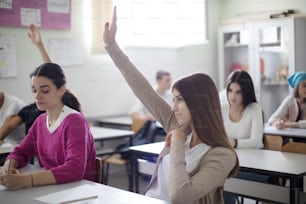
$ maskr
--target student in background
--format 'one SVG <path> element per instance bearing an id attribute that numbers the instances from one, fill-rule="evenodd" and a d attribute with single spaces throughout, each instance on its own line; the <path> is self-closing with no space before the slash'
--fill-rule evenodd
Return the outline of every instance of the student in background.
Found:
<path id="1" fill-rule="evenodd" d="M 9 189 L 17 189 L 52 184 L 60 184 L 85 179 L 95 181 L 96 177 L 96 152 L 93 138 L 86 120 L 82 113 L 79 101 L 70 91 L 66 89 L 66 79 L 63 71 L 59 65 L 51 63 L 45 63 L 40 66 L 31 74 L 32 78 L 32 91 L 34 95 L 36 103 L 39 109 L 46 110 L 46 113 L 40 115 L 35 121 L 27 134 L 23 140 L 8 156 L 3 167 L 2 174 L 0 177 L 0 183 Z M 40 172 L 28 174 L 18 174 L 17 169 L 27 165 L 30 160 L 33 156 L 37 157 L 39 163 L 45 170 Z"/>
<path id="2" fill-rule="evenodd" d="M 270 117 L 268 121 L 268 125 L 274 126 L 279 129 L 287 128 L 306 128 L 306 74 L 303 70 L 302 72 L 297 72 L 288 78 L 288 82 L 291 88 L 293 88 L 293 94 L 286 97 L 278 108 Z"/>
<path id="3" fill-rule="evenodd" d="M 223 187 L 226 179 L 235 175 L 239 167 L 237 156 L 230 144 L 227 138 L 222 120 L 220 105 L 218 94 L 215 84 L 209 76 L 205 74 L 194 74 L 183 78 L 177 81 L 172 87 L 173 101 L 173 105 L 172 110 L 168 103 L 160 97 L 143 76 L 129 60 L 119 47 L 115 41 L 116 29 L 116 7 L 113 14 L 113 20 L 111 26 L 107 23 L 105 24 L 104 39 L 106 49 L 116 65 L 119 69 L 135 94 L 158 121 L 162 124 L 168 135 L 167 136 L 165 146 L 158 159 L 156 167 L 159 170 L 153 175 L 145 195 L 169 201 L 172 203 L 223 203 Z"/>
<path id="4" fill-rule="evenodd" d="M 253 83 L 252 79 L 246 71 L 240 70 L 232 71 L 227 80 L 226 93 L 228 101 L 221 104 L 222 113 L 225 129 L 232 147 L 237 148 L 263 148 L 263 114 L 262 107 L 257 102 Z M 267 176 L 251 173 L 239 172 L 236 177 L 256 181 L 266 182 L 269 177 Z M 226 192 L 224 194 L 224 199 L 226 204 L 235 204 L 236 195 Z"/>
<path id="5" fill-rule="evenodd" d="M 159 70 L 156 74 L 156 81 L 157 85 L 155 89 L 158 94 L 167 102 L 170 104 L 172 103 L 172 96 L 170 92 L 169 92 L 171 85 L 171 74 L 168 72 L 163 70 Z M 143 124 L 147 121 L 154 121 L 155 119 L 152 115 L 145 107 L 141 102 L 140 100 L 137 100 L 137 103 L 133 106 L 131 111 L 130 116 L 133 122 L 134 128 L 133 127 L 134 131 L 137 131 L 137 129 L 141 128 Z M 135 127 L 136 125 L 139 127 Z"/>
<path id="6" fill-rule="evenodd" d="M 2 130 L 4 125 L 14 117 L 24 106 L 25 105 L 23 101 L 15 96 L 2 92 L 0 92 L 0 134 Z M 23 139 L 24 135 L 24 126 L 20 126 L 9 132 L 11 133 L 4 136 L 5 135 L 0 135 L 0 146 L 4 141 L 4 140 L 12 144 L 17 144 Z M 3 164 L 8 154 L 4 154 L 0 154 L 0 165 L 4 165 Z"/>
<path id="7" fill-rule="evenodd" d="M 15 96 L 7 94 L 3 92 L 0 92 L 0 131 L 1 131 L 3 124 L 7 123 L 10 119 L 16 115 L 25 105 L 25 103 L 20 99 Z M 23 139 L 24 135 L 24 126 L 20 126 L 12 131 L 10 133 L 6 139 L 6 140 L 10 142 L 10 143 L 17 144 Z M 5 138 L 6 137 L 1 136 L 0 139 L 0 144 L 2 143 Z"/>
<path id="8" fill-rule="evenodd" d="M 261 105 L 257 102 L 253 83 L 252 79 L 249 74 L 245 71 L 241 70 L 236 70 L 231 73 L 228 78 L 226 90 L 228 102 L 223 102 L 221 105 L 222 115 L 226 132 L 229 138 L 232 147 L 237 148 L 263 148 L 263 111 Z"/>
<path id="9" fill-rule="evenodd" d="M 6 120 L 0 128 L 0 146 L 1 144 L 3 139 L 16 129 L 23 123 L 25 124 L 25 132 L 19 133 L 23 135 L 23 136 L 27 134 L 28 131 L 37 117 L 41 114 L 45 112 L 44 110 L 39 110 L 35 102 L 34 102 L 22 108 L 18 113 L 18 114 L 12 116 L 7 120 Z M 44 47 L 44 46 L 38 27 L 32 24 L 29 27 L 30 31 L 28 34 L 29 39 L 35 44 L 39 51 L 41 55 L 44 62 L 51 62 L 51 61 Z"/>

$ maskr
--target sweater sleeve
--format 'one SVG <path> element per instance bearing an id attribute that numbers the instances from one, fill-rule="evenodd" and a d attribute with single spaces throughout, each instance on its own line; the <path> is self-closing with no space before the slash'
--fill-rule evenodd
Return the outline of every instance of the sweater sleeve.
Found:
<path id="1" fill-rule="evenodd" d="M 277 120 L 283 120 L 285 121 L 289 119 L 289 112 L 290 104 L 292 100 L 292 96 L 287 96 L 282 102 L 280 106 L 277 109 L 270 117 L 268 120 L 268 124 L 271 125 Z"/>
<path id="2" fill-rule="evenodd" d="M 264 128 L 263 119 L 263 112 L 261 106 L 257 103 L 253 103 L 248 106 L 249 112 L 251 119 L 250 133 L 250 137 L 245 139 L 239 139 L 237 148 L 262 148 L 263 146 L 263 126 Z"/>
<path id="3" fill-rule="evenodd" d="M 166 132 L 168 132 L 178 127 L 178 124 L 172 111 L 171 108 L 165 100 L 160 97 L 141 73 L 137 69 L 132 63 L 129 59 L 122 51 L 115 42 L 105 47 L 110 56 L 127 82 L 134 93 L 140 100 L 148 110 L 162 125 Z"/>
<path id="4" fill-rule="evenodd" d="M 171 203 L 191 203 L 194 201 L 198 200 L 212 191 L 217 188 L 224 185 L 225 181 L 230 173 L 234 167 L 236 162 L 236 158 L 235 153 L 231 150 L 226 148 L 220 147 L 210 149 L 205 155 L 201 162 L 200 168 L 194 175 L 190 176 L 186 170 L 186 164 L 184 152 L 184 143 L 180 141 L 176 141 L 171 143 L 170 154 L 170 162 L 169 195 Z"/>

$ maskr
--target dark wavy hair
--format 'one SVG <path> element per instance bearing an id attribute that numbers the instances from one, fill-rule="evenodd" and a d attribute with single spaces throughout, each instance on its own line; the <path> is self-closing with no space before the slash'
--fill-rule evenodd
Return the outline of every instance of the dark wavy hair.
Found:
<path id="1" fill-rule="evenodd" d="M 223 121 L 221 112 L 221 108 L 217 89 L 214 82 L 207 74 L 198 73 L 183 78 L 174 83 L 172 89 L 176 89 L 183 97 L 190 112 L 195 130 L 200 139 L 205 143 L 213 147 L 223 147 L 233 149 L 230 144 L 226 133 Z M 236 166 L 232 171 L 229 176 L 234 176 L 237 172 L 239 167 L 239 163 L 237 158 Z"/>
<path id="2" fill-rule="evenodd" d="M 47 78 L 51 80 L 55 86 L 59 89 L 60 88 L 66 84 L 66 78 L 64 72 L 61 67 L 57 64 L 53 63 L 44 63 L 35 69 L 30 75 L 31 79 L 33 77 L 37 77 L 42 76 Z M 66 105 L 71 108 L 80 112 L 81 112 L 81 105 L 79 101 L 75 95 L 70 91 L 67 88 L 66 91 L 62 97 L 62 101 L 64 105 Z"/>

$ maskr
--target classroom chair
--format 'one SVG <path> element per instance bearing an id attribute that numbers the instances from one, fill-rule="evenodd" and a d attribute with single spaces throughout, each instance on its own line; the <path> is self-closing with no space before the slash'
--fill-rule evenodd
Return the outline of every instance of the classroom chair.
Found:
<path id="1" fill-rule="evenodd" d="M 108 183 L 108 178 L 110 165 L 125 165 L 129 181 L 129 190 L 132 191 L 132 174 L 130 166 L 131 166 L 130 158 L 129 149 L 128 149 L 130 145 L 139 145 L 151 143 L 155 141 L 155 137 L 158 129 L 156 122 L 152 121 L 148 121 L 133 135 L 132 142 L 131 144 L 129 140 L 128 141 L 124 141 L 120 144 L 117 147 L 114 151 L 114 154 L 107 155 L 103 157 L 102 156 L 103 166 L 103 183 L 106 184 Z"/>
<path id="2" fill-rule="evenodd" d="M 306 143 L 298 142 L 290 142 L 286 143 L 282 148 L 281 151 L 284 152 L 289 152 L 293 153 L 306 154 Z M 282 185 L 286 185 L 287 180 L 283 178 L 281 178 L 281 181 Z"/>
<path id="3" fill-rule="evenodd" d="M 283 144 L 283 140 L 281 136 L 269 135 L 264 135 L 263 139 L 264 143 L 264 149 L 272 150 L 277 151 L 281 151 L 282 149 Z"/>
<path id="4" fill-rule="evenodd" d="M 102 159 L 98 157 L 96 157 L 96 182 L 98 183 L 102 183 L 103 175 L 102 169 L 103 165 Z"/>
<path id="5" fill-rule="evenodd" d="M 281 151 L 286 152 L 298 153 L 302 154 L 306 154 L 306 143 L 298 142 L 290 142 L 286 143 L 282 148 Z"/>

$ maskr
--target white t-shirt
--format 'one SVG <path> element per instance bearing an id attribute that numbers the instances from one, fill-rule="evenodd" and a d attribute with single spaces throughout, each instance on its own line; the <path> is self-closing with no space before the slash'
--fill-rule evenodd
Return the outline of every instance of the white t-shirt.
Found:
<path id="1" fill-rule="evenodd" d="M 261 106 L 257 103 L 252 103 L 248 105 L 245 109 L 242 117 L 239 121 L 235 122 L 231 121 L 229 114 L 229 105 L 230 104 L 226 103 L 221 104 L 222 115 L 226 132 L 229 138 L 238 140 L 238 144 L 237 148 L 262 148 L 263 146 L 262 137 L 263 139 L 263 114 Z"/>
<path id="2" fill-rule="evenodd" d="M 8 94 L 4 94 L 4 101 L 2 106 L 0 109 L 0 126 L 2 126 L 5 121 L 7 117 L 15 115 L 17 115 L 20 110 L 25 106 L 25 103 L 20 99 L 14 96 Z M 25 128 L 24 124 L 17 127 L 7 136 L 6 136 L 5 140 L 11 143 L 16 144 L 18 143 L 24 138 L 25 134 Z"/>
<path id="3" fill-rule="evenodd" d="M 168 187 L 169 181 L 170 157 L 169 153 L 162 158 L 162 159 L 159 165 L 158 170 L 158 174 L 157 179 L 156 181 L 146 193 L 146 196 L 157 198 L 164 200 L 169 201 L 169 192 Z M 203 143 L 201 143 L 197 145 L 190 149 L 191 134 L 187 136 L 187 139 L 185 143 L 185 153 L 186 167 L 186 171 L 189 173 L 193 171 L 196 167 L 205 153 L 207 152 L 210 147 L 210 146 L 207 145 Z"/>
<path id="4" fill-rule="evenodd" d="M 133 107 L 132 108 L 130 112 L 131 113 L 135 112 L 139 112 L 141 115 L 145 115 L 149 114 L 149 112 L 142 103 L 139 99 L 135 99 L 137 100 Z M 166 91 L 163 95 L 159 95 L 170 105 L 172 105 L 172 101 L 173 99 L 172 95 L 170 91 Z"/>

